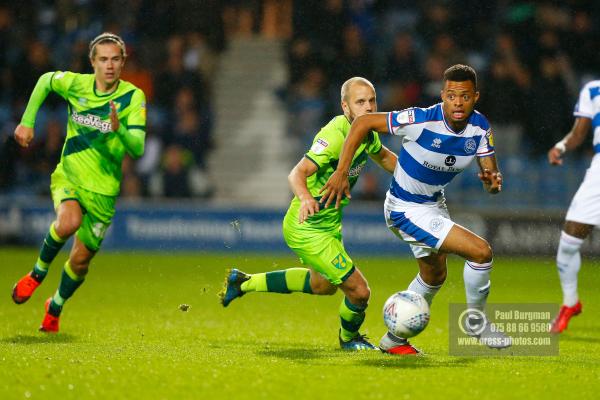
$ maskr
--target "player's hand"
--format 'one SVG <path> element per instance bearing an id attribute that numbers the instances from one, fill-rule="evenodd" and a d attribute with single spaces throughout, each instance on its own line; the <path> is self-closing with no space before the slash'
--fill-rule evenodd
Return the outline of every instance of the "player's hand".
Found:
<path id="1" fill-rule="evenodd" d="M 110 106 L 111 110 L 110 115 L 112 131 L 117 132 L 120 126 L 120 122 L 118 118 L 118 115 L 115 103 L 111 100 L 110 102 Z"/>
<path id="2" fill-rule="evenodd" d="M 312 197 L 310 197 L 301 201 L 299 213 L 299 223 L 301 224 L 314 215 L 319 212 L 319 202 Z"/>
<path id="3" fill-rule="evenodd" d="M 563 152 L 559 148 L 555 147 L 552 147 L 548 152 L 548 160 L 551 165 L 562 165 L 563 163 L 562 156 Z"/>
<path id="4" fill-rule="evenodd" d="M 325 203 L 324 209 L 328 207 L 335 198 L 335 208 L 338 209 L 342 200 L 344 195 L 348 198 L 351 199 L 348 176 L 336 170 L 321 189 L 319 193 L 323 195 L 320 201 L 321 204 Z"/>
<path id="5" fill-rule="evenodd" d="M 503 178 L 501 173 L 497 171 L 493 172 L 486 168 L 482 172 L 478 173 L 479 178 L 483 183 L 487 191 L 494 194 L 500 192 L 502 189 L 502 182 Z"/>
<path id="6" fill-rule="evenodd" d="M 25 147 L 29 147 L 30 142 L 32 141 L 34 136 L 34 132 L 33 128 L 27 127 L 19 124 L 14 131 L 14 135 L 15 139 L 20 146 Z"/>

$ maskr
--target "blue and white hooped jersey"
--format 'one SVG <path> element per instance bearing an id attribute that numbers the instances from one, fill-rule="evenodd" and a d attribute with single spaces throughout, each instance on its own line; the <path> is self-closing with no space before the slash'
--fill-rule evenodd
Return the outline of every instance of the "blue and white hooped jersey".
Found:
<path id="1" fill-rule="evenodd" d="M 596 154 L 600 153 L 600 80 L 596 80 L 587 83 L 581 90 L 578 101 L 573 112 L 574 116 L 588 118 L 592 120 L 593 142 L 594 150 Z"/>
<path id="2" fill-rule="evenodd" d="M 399 153 L 393 179 L 387 197 L 387 201 L 399 205 L 410 203 L 434 203 L 443 198 L 443 188 L 469 165 L 475 156 L 482 157 L 494 155 L 493 139 L 489 123 L 481 113 L 474 111 L 469 118 L 467 126 L 460 132 L 454 132 L 445 120 L 441 103 L 427 108 L 412 108 L 388 113 L 388 129 L 391 134 L 404 137 L 403 147 Z"/>

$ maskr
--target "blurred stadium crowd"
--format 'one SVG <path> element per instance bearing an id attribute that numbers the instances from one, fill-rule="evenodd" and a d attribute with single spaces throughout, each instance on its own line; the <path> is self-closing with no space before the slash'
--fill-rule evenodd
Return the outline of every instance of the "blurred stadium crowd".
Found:
<path id="1" fill-rule="evenodd" d="M 0 9 L 0 189 L 4 193 L 48 194 L 49 175 L 60 157 L 66 115 L 61 99 L 49 98 L 38 118 L 35 145 L 28 149 L 19 149 L 10 137 L 39 75 L 46 71 L 63 69 L 90 73 L 86 47 L 91 38 L 105 30 L 121 33 L 128 46 L 129 57 L 123 77 L 142 88 L 148 97 L 148 135 L 145 155 L 140 161 L 124 163 L 123 195 L 130 197 L 210 197 L 211 189 L 206 177 L 206 155 L 211 151 L 214 123 L 211 86 L 218 71 L 218 58 L 235 35 L 275 37 L 288 40 L 289 83 L 277 93 L 289 109 L 289 132 L 306 147 L 322 125 L 339 112 L 339 87 L 350 76 L 360 75 L 372 80 L 376 87 L 381 111 L 428 105 L 438 102 L 443 69 L 458 62 L 471 64 L 479 73 L 481 99 L 477 108 L 489 118 L 495 130 L 500 163 L 506 174 L 518 173 L 523 196 L 535 196 L 531 185 L 545 185 L 548 168 L 543 158 L 548 149 L 568 131 L 573 121 L 572 112 L 581 84 L 600 75 L 599 31 L 600 27 L 600 2 L 579 0 L 525 2 L 505 0 L 492 1 L 322 0 L 243 0 L 229 1 L 207 0 L 56 1 L 32 0 L 29 8 L 18 2 L 4 2 Z M 361 199 L 381 198 L 381 187 L 389 182 L 371 167 L 358 189 Z M 584 146 L 569 165 L 570 171 L 583 169 L 592 146 Z M 477 181 L 468 177 L 461 181 L 465 199 L 470 196 L 471 189 L 480 191 Z M 535 187 L 556 192 L 557 207 L 569 200 L 564 188 Z M 386 138 L 386 145 L 397 151 L 401 143 Z M 273 26 L 268 14 L 275 12 L 279 22 Z"/>

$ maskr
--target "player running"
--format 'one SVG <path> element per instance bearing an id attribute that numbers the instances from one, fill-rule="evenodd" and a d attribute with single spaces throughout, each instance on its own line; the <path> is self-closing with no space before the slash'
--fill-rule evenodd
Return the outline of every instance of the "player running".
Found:
<path id="1" fill-rule="evenodd" d="M 139 158 L 144 152 L 146 114 L 145 94 L 131 83 L 119 79 L 126 57 L 125 44 L 119 36 L 111 33 L 103 33 L 90 42 L 89 55 L 95 74 L 82 74 L 58 71 L 45 73 L 38 80 L 21 121 L 15 130 L 15 140 L 25 148 L 33 139 L 36 114 L 47 96 L 52 90 L 68 102 L 68 114 L 67 135 L 60 161 L 51 177 L 51 191 L 57 218 L 51 225 L 33 269 L 14 286 L 12 297 L 15 303 L 21 304 L 27 301 L 44 279 L 52 262 L 68 238 L 76 233 L 69 258 L 65 264 L 58 290 L 45 304 L 46 312 L 40 330 L 46 332 L 58 332 L 60 316 L 64 303 L 84 281 L 91 260 L 100 247 L 105 233 L 111 223 L 121 180 L 121 163 L 126 152 L 134 158 Z"/>
<path id="2" fill-rule="evenodd" d="M 335 200 L 336 208 L 343 198 L 350 196 L 347 176 L 350 169 L 350 156 L 371 131 L 401 136 L 404 140 L 384 207 L 387 226 L 400 239 L 409 243 L 419 266 L 419 272 L 407 288 L 424 296 L 430 304 L 446 278 L 447 270 L 446 262 L 447 254 L 457 254 L 465 259 L 464 274 L 467 304 L 472 311 L 465 327 L 468 332 L 490 347 L 501 348 L 511 346 L 511 339 L 495 331 L 483 312 L 490 289 L 490 274 L 492 266 L 492 250 L 487 241 L 451 220 L 445 202 L 443 188 L 476 157 L 480 170 L 479 176 L 487 192 L 495 194 L 502 190 L 502 177 L 496 161 L 491 128 L 486 118 L 473 108 L 479 97 L 476 73 L 470 66 L 454 65 L 444 72 L 440 103 L 427 108 L 414 108 L 386 113 L 374 113 L 357 118 L 347 136 L 337 168 L 323 188 L 321 201 L 326 207 Z M 414 354 L 418 351 L 406 341 L 388 332 L 382 338 L 379 346 L 382 351 L 394 354 Z"/>
<path id="3" fill-rule="evenodd" d="M 552 321 L 551 332 L 560 333 L 567 329 L 570 319 L 582 312 L 582 306 L 578 296 L 578 275 L 581 265 L 581 258 L 580 249 L 583 243 L 594 227 L 600 225 L 600 92 L 600 79 L 587 83 L 582 89 L 574 111 L 575 121 L 571 131 L 548 152 L 548 159 L 551 165 L 562 165 L 562 157 L 565 152 L 576 148 L 581 145 L 592 127 L 593 133 L 594 157 L 582 183 L 572 200 L 566 216 L 564 226 L 560 237 L 556 260 L 563 296 L 563 303 L 556 318 Z"/>
<path id="4" fill-rule="evenodd" d="M 283 222 L 283 235 L 288 246 L 299 256 L 300 260 L 307 268 L 296 268 L 249 275 L 235 269 L 228 272 L 223 290 L 220 294 L 222 305 L 226 308 L 232 300 L 249 292 L 269 292 L 284 293 L 299 292 L 318 295 L 332 295 L 340 288 L 345 296 L 340 305 L 339 312 L 341 323 L 339 334 L 340 347 L 350 350 L 378 349 L 358 332 L 364 320 L 371 292 L 366 280 L 346 251 L 342 241 L 342 210 L 349 202 L 349 198 L 343 199 L 339 208 L 321 208 L 319 204 L 319 191 L 333 172 L 345 139 L 355 118 L 377 110 L 375 89 L 368 80 L 356 76 L 346 81 L 341 87 L 341 104 L 344 114 L 335 117 L 317 133 L 310 149 L 291 171 L 288 178 L 294 196 Z M 395 154 L 382 145 L 377 132 L 369 132 L 357 146 L 349 163 L 349 175 L 350 187 L 354 186 L 369 156 L 384 169 L 392 173 L 397 160 Z"/>

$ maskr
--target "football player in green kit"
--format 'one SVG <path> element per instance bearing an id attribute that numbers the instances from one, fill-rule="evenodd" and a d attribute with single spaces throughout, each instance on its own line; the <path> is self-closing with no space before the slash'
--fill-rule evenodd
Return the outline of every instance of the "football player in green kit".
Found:
<path id="1" fill-rule="evenodd" d="M 376 96 L 374 86 L 365 78 L 355 77 L 345 82 L 341 89 L 341 105 L 345 115 L 338 115 L 317 133 L 310 149 L 292 170 L 288 177 L 294 196 L 283 222 L 283 235 L 288 246 L 299 256 L 300 260 L 307 268 L 294 268 L 250 275 L 236 269 L 229 270 L 224 288 L 220 295 L 222 305 L 226 307 L 232 300 L 249 292 L 269 292 L 284 293 L 299 292 L 318 295 L 333 295 L 339 287 L 345 295 L 339 309 L 341 324 L 339 335 L 340 346 L 347 350 L 362 350 L 377 349 L 358 332 L 364 320 L 370 294 L 368 283 L 347 253 L 342 242 L 342 210 L 349 202 L 349 198 L 344 199 L 340 208 L 319 209 L 319 191 L 334 171 L 346 136 L 354 119 L 364 114 L 377 111 Z M 351 185 L 355 184 L 369 157 L 387 171 L 393 173 L 397 159 L 396 155 L 381 144 L 377 133 L 372 132 L 355 153 L 349 175 Z"/>
<path id="2" fill-rule="evenodd" d="M 33 140 L 36 115 L 47 95 L 52 91 L 64 98 L 68 105 L 67 137 L 63 147 L 61 159 L 51 177 L 51 191 L 57 218 L 50 227 L 32 271 L 18 281 L 13 290 L 12 297 L 15 303 L 21 304 L 27 301 L 46 276 L 49 266 L 68 238 L 75 234 L 73 245 L 68 260 L 65 264 L 58 290 L 45 304 L 46 312 L 40 330 L 46 332 L 59 332 L 59 319 L 64 303 L 84 281 L 91 260 L 100 247 L 105 233 L 111 223 L 115 210 L 115 202 L 120 190 L 122 159 L 126 153 L 137 159 L 144 153 L 146 114 L 145 94 L 131 83 L 119 79 L 126 57 L 126 49 L 123 40 L 115 34 L 103 33 L 90 42 L 89 55 L 95 74 L 82 74 L 60 71 L 44 73 L 38 80 L 21 121 L 14 133 L 16 141 L 25 148 Z"/>

